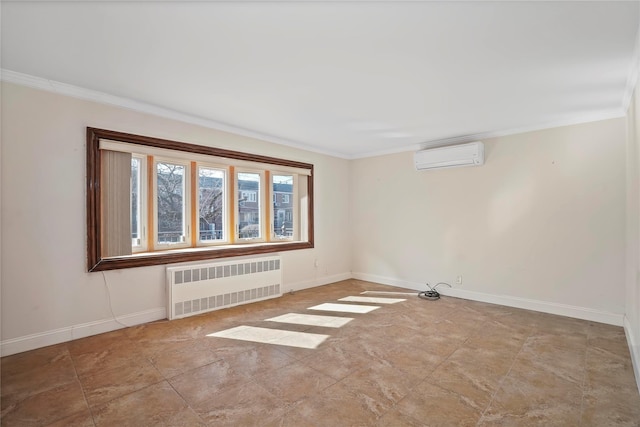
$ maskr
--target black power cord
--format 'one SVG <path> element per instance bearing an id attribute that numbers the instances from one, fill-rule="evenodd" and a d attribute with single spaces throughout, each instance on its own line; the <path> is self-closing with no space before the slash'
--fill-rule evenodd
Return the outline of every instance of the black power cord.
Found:
<path id="1" fill-rule="evenodd" d="M 426 283 L 426 286 L 430 289 L 426 291 L 419 292 L 418 295 L 420 298 L 433 301 L 436 300 L 440 299 L 440 295 L 439 292 L 437 292 L 436 288 L 440 285 L 445 285 L 450 287 L 452 286 L 447 283 L 443 282 L 438 282 L 435 286 L 431 287 L 429 283 Z"/>

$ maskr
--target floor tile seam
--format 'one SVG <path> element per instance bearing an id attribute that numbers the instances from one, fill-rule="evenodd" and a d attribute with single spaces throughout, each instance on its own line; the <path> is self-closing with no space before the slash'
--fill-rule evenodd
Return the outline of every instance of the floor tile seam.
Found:
<path id="1" fill-rule="evenodd" d="M 69 356 L 70 361 L 74 371 L 74 378 L 69 381 L 48 386 L 41 390 L 36 393 L 28 393 L 23 397 L 15 402 L 16 405 L 21 403 L 28 399 L 35 397 L 44 393 L 50 392 L 55 389 L 62 387 L 67 386 L 75 382 L 79 385 L 88 409 L 89 407 L 84 389 L 78 375 L 77 369 L 72 355 L 67 345 L 63 347 Z M 62 417 L 51 422 L 56 422 L 67 417 Z"/>
<path id="2" fill-rule="evenodd" d="M 461 398 L 466 404 L 469 399 L 457 392 L 448 389 L 438 384 L 431 382 L 426 381 L 429 378 L 425 378 L 425 380 L 420 383 L 428 382 L 428 384 L 445 392 L 445 393 L 449 393 L 457 396 Z M 408 417 L 420 423 L 424 422 L 415 418 L 410 414 L 400 411 L 403 415 Z M 476 424 L 477 426 L 482 418 L 484 413 L 478 410 L 479 416 Z M 395 407 L 399 406 L 400 402 L 410 397 L 410 394 L 406 394 L 408 395 L 401 399 L 396 403 Z M 474 408 L 473 405 L 468 405 L 472 408 Z"/>
<path id="3" fill-rule="evenodd" d="M 319 426 L 316 422 L 316 420 L 310 419 L 306 416 L 306 414 L 299 410 L 298 411 L 298 406 L 302 404 L 307 401 L 308 401 L 308 398 L 305 398 L 291 403 L 288 411 L 287 411 L 283 414 L 286 415 L 291 412 L 296 411 L 297 414 L 309 423 L 308 425 L 311 426 Z M 314 402 L 309 402 L 312 403 Z"/>
<path id="4" fill-rule="evenodd" d="M 253 384 L 269 394 L 273 398 L 277 401 L 282 403 L 286 413 L 293 407 L 295 402 L 289 402 L 285 399 L 275 394 L 256 379 L 252 379 L 250 382 L 254 383 Z M 236 387 L 240 386 L 240 383 L 233 386 Z M 242 383 L 245 384 L 247 383 Z"/>
<path id="5" fill-rule="evenodd" d="M 76 372 L 77 377 L 81 381 L 94 376 L 98 372 L 103 374 L 109 372 L 120 370 L 125 366 L 130 366 L 130 362 L 131 358 L 127 357 L 124 361 L 119 364 L 105 368 L 95 367 L 89 370 L 83 372 L 79 372 L 74 360 L 74 368 Z M 150 364 L 149 366 L 157 370 L 154 364 L 147 355 L 132 360 Z"/>
<path id="6" fill-rule="evenodd" d="M 45 424 L 44 425 L 44 426 L 48 426 L 61 421 L 84 413 L 84 411 L 79 411 L 71 414 L 66 415 L 60 418 L 47 419 Z M 90 407 L 88 409 L 91 417 L 92 423 L 94 427 L 97 425 L 94 418 L 93 412 Z"/>
<path id="7" fill-rule="evenodd" d="M 345 381 L 350 377 L 357 373 L 365 371 L 368 368 L 366 367 L 359 369 L 354 370 L 356 371 L 351 372 L 345 377 L 336 383 Z M 390 368 L 396 371 L 400 374 L 405 374 L 403 375 L 411 376 L 411 375 L 392 365 L 389 365 L 389 369 Z M 355 386 L 350 386 L 345 382 L 343 386 L 350 390 L 358 390 Z M 420 381 L 407 387 L 408 390 L 411 391 L 418 385 Z M 397 402 L 392 400 L 391 402 L 395 404 Z M 403 397 L 398 400 L 402 400 Z"/>
<path id="8" fill-rule="evenodd" d="M 87 398 L 87 394 L 84 386 L 80 380 L 77 369 L 76 362 L 70 350 L 68 349 L 72 362 L 75 374 L 76 374 L 76 379 L 79 385 L 82 392 L 85 403 L 90 413 L 93 425 L 96 426 L 96 423 L 94 413 L 92 408 L 89 404 L 89 402 Z M 52 423 L 55 422 L 54 420 Z"/>
<path id="9" fill-rule="evenodd" d="M 433 369 L 429 373 L 420 383 L 424 382 L 427 378 L 431 378 L 433 374 L 439 367 L 445 363 L 452 357 L 455 352 L 462 348 L 464 344 L 467 340 L 468 338 L 463 341 L 460 342 L 457 347 L 450 352 L 445 358 L 438 363 L 434 365 Z"/>
<path id="10" fill-rule="evenodd" d="M 606 353 L 609 360 L 613 358 L 618 360 L 618 361 L 631 363 L 631 357 L 628 349 L 628 345 L 625 337 L 625 350 L 624 348 L 625 354 L 623 355 L 618 353 L 602 346 L 596 345 L 587 345 L 587 349 L 589 349 Z"/>
<path id="11" fill-rule="evenodd" d="M 250 379 L 252 380 L 240 383 L 236 383 L 230 386 L 225 387 L 225 389 L 234 389 L 250 383 L 267 393 L 271 398 L 283 405 L 277 405 L 277 407 L 283 409 L 283 415 L 295 408 L 296 404 L 304 399 L 298 400 L 300 401 L 289 402 L 285 399 L 278 396 L 272 392 L 255 379 Z M 170 385 L 190 409 L 207 425 L 211 425 L 202 419 L 198 410 L 188 402 L 184 396 L 170 384 Z M 195 405 L 202 405 L 212 399 L 205 399 L 194 402 Z M 219 390 L 216 394 L 220 394 Z"/>
<path id="12" fill-rule="evenodd" d="M 523 350 L 527 340 L 531 337 L 533 333 L 534 327 L 531 327 L 527 336 L 524 340 L 519 351 L 515 355 L 506 374 L 502 377 L 497 386 L 495 390 L 492 394 L 490 399 L 475 426 L 479 426 L 487 411 L 491 406 L 497 394 L 501 389 L 503 384 L 506 379 L 510 374 L 519 356 Z"/>
<path id="13" fill-rule="evenodd" d="M 584 352 L 584 364 L 583 377 L 581 387 L 582 392 L 580 406 L 580 411 L 579 415 L 580 419 L 580 426 L 582 426 L 582 422 L 583 418 L 585 403 L 587 380 L 587 363 L 589 346 L 586 344 Z M 587 341 L 588 344 L 588 338 Z"/>
<path id="14" fill-rule="evenodd" d="M 160 373 L 161 379 L 146 385 L 140 388 L 133 390 L 127 392 L 114 397 L 106 401 L 98 403 L 93 406 L 89 404 L 89 408 L 91 412 L 93 418 L 93 409 L 96 409 L 100 407 L 105 406 L 112 402 L 116 400 L 132 394 L 136 393 L 163 382 L 168 382 Z M 94 422 L 95 425 L 95 419 Z M 84 386 L 83 389 L 84 391 Z"/>
<path id="15" fill-rule="evenodd" d="M 83 394 L 83 398 L 92 417 L 92 421 L 95 426 L 95 421 L 93 421 L 93 414 L 86 398 L 86 395 L 83 387 L 78 378 L 76 377 L 74 380 L 57 385 L 38 392 L 33 394 L 28 394 L 23 398 L 13 403 L 7 407 L 2 404 L 2 411 L 6 410 L 12 406 L 17 407 L 22 403 L 28 399 L 33 398 L 42 394 L 50 392 L 56 389 L 61 387 L 65 387 L 72 384 L 76 382 L 80 389 Z M 51 424 L 60 421 L 64 419 L 81 413 L 83 411 L 79 411 L 71 414 L 63 415 L 58 418 L 48 419 L 46 423 Z M 0 424 L 4 425 L 1 420 L 13 411 L 10 410 L 3 414 L 0 411 Z"/>
<path id="16" fill-rule="evenodd" d="M 334 378 L 314 368 L 314 367 L 303 362 L 303 360 L 311 356 L 311 355 L 300 358 L 297 358 L 289 354 L 283 349 L 275 348 L 279 351 L 286 356 L 293 358 L 294 360 L 289 363 L 277 368 L 272 371 L 265 373 L 266 374 L 276 371 L 284 369 L 293 364 L 300 364 L 307 368 L 311 369 L 315 372 L 320 374 L 328 378 L 334 379 Z"/>
<path id="17" fill-rule="evenodd" d="M 224 359 L 222 356 L 217 359 L 205 364 L 177 373 L 174 375 L 167 376 L 160 371 L 160 370 L 150 359 L 149 362 L 153 367 L 155 369 L 156 369 L 163 378 L 163 379 L 168 381 L 182 375 L 190 373 L 196 370 L 220 361 Z"/>
<path id="18" fill-rule="evenodd" d="M 322 392 L 332 386 L 337 385 L 340 383 L 345 383 L 341 385 L 346 389 L 348 393 L 352 394 L 352 397 L 357 397 L 357 394 L 360 393 L 365 395 L 372 400 L 384 406 L 383 402 L 380 402 L 379 400 L 372 397 L 368 394 L 359 389 L 352 387 L 348 385 L 346 380 L 351 376 L 356 373 L 364 369 L 360 369 L 352 372 L 345 377 L 333 384 L 324 388 Z M 390 410 L 395 407 L 398 402 L 391 401 L 389 407 L 385 410 L 383 414 L 379 416 L 374 414 L 374 419 L 378 420 L 380 418 L 386 414 Z M 372 411 L 367 409 L 367 412 L 372 412 Z M 403 398 L 409 395 L 407 394 Z"/>
<path id="19" fill-rule="evenodd" d="M 333 381 L 329 384 L 318 389 L 314 389 L 313 396 L 321 393 L 328 388 L 340 382 L 334 379 L 334 378 L 327 375 L 318 371 L 314 370 L 317 374 L 318 373 L 324 377 Z M 270 391 L 263 384 L 261 380 L 269 376 L 269 373 L 264 373 L 264 374 L 256 377 L 254 381 L 260 385 L 268 391 Z M 287 405 L 291 404 L 292 405 L 296 403 L 306 399 L 312 396 L 307 396 L 291 402 L 287 402 Z M 277 397 L 282 400 L 284 400 L 273 393 Z M 313 368 L 308 368 L 311 369 Z"/>
<path id="20" fill-rule="evenodd" d="M 443 386 L 437 383 L 434 383 L 430 382 L 429 384 L 444 391 L 452 394 L 457 396 L 466 404 L 473 409 L 476 409 L 472 403 L 471 399 L 468 397 L 462 394 L 455 391 L 450 390 Z M 477 411 L 479 415 L 476 424 L 478 423 L 483 416 L 484 415 L 484 411 L 483 411 L 478 408 Z"/>
<path id="21" fill-rule="evenodd" d="M 184 403 L 188 409 L 190 409 L 198 418 L 204 425 L 209 425 L 201 416 L 199 412 L 194 409 L 184 397 L 173 385 L 170 381 L 166 380 L 165 380 L 169 386 L 179 397 Z"/>
<path id="22" fill-rule="evenodd" d="M 76 381 L 82 386 L 77 375 L 74 378 L 68 381 L 60 383 L 53 385 L 48 385 L 44 388 L 34 393 L 30 389 L 22 396 L 17 399 L 13 404 L 17 404 L 21 403 L 26 400 L 34 397 L 44 393 L 50 392 L 55 389 L 69 385 Z M 4 409 L 4 403 L 10 395 L 6 395 L 0 399 L 0 407 Z M 20 393 L 17 394 L 20 396 Z"/>
<path id="23" fill-rule="evenodd" d="M 224 361 L 230 367 L 232 366 L 230 362 L 224 357 L 223 357 L 211 362 L 189 370 L 175 375 L 169 378 L 165 378 L 163 375 L 163 379 L 168 382 L 173 386 L 170 381 L 174 380 L 178 377 L 192 373 L 197 370 L 212 365 L 221 361 Z M 238 385 L 246 383 L 252 379 L 248 377 L 232 368 L 235 372 L 235 375 L 243 380 L 233 384 Z M 243 352 L 238 354 L 245 353 Z"/>
<path id="24" fill-rule="evenodd" d="M 300 362 L 305 358 L 310 356 L 298 357 L 288 353 L 285 349 L 281 348 L 279 348 L 283 346 L 275 344 L 277 345 L 271 345 L 272 348 L 284 355 L 293 358 L 295 362 Z"/>
<path id="25" fill-rule="evenodd" d="M 308 365 L 306 364 L 304 365 L 323 375 L 335 381 L 335 383 L 331 385 L 326 387 L 325 389 L 330 387 L 341 382 L 350 376 L 365 369 L 365 367 L 358 368 L 351 371 L 345 376 L 341 378 L 337 378 L 333 376 L 314 368 L 312 365 Z"/>

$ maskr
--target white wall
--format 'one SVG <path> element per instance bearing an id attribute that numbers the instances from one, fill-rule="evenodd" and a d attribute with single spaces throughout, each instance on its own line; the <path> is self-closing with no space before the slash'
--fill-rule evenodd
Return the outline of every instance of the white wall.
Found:
<path id="1" fill-rule="evenodd" d="M 424 283 L 449 282 L 454 290 L 438 289 L 451 295 L 546 311 L 621 325 L 625 306 L 625 119 L 615 119 L 485 140 L 486 162 L 483 166 L 417 172 L 412 166 L 412 152 L 353 161 L 350 169 L 352 241 L 352 269 L 355 277 L 424 290 Z M 462 286 L 454 283 L 457 275 L 462 275 Z"/>
<path id="2" fill-rule="evenodd" d="M 348 203 L 348 161 L 171 120 L 7 83 L 2 84 L 2 201 L 2 290 L 1 333 L 3 355 L 109 330 L 120 327 L 112 318 L 105 281 L 110 288 L 113 311 L 124 323 L 131 324 L 165 317 L 164 267 L 159 266 L 94 273 L 86 273 L 85 131 L 88 126 L 230 149 L 312 163 L 315 167 L 315 249 L 282 252 L 284 270 L 283 289 L 299 289 L 344 279 L 350 277 L 350 257 L 348 235 L 348 217 L 344 208 Z M 313 267 L 317 258 L 319 267 Z"/>
<path id="3" fill-rule="evenodd" d="M 348 161 L 158 117 L 11 84 L 2 83 L 1 229 L 2 355 L 120 327 L 112 318 L 105 281 L 110 288 L 113 311 L 124 323 L 132 324 L 164 317 L 164 267 L 150 267 L 95 273 L 86 273 L 85 178 L 85 127 L 90 126 L 310 162 L 315 165 L 315 249 L 284 252 L 285 289 L 299 289 L 340 280 L 351 276 L 424 290 L 423 282 L 447 281 L 455 286 L 451 295 L 495 302 L 620 324 L 626 311 L 625 325 L 638 344 L 640 318 L 638 180 L 638 136 L 625 146 L 625 119 L 616 119 L 486 140 L 486 163 L 483 167 L 417 172 L 412 168 L 412 152 Z M 636 153 L 629 158 L 625 176 L 625 151 Z M 454 285 L 456 275 L 463 275 L 463 285 Z M 625 227 L 634 232 L 626 242 Z"/>
<path id="4" fill-rule="evenodd" d="M 636 84 L 636 90 L 631 100 L 627 116 L 627 174 L 626 179 L 627 187 L 626 209 L 627 240 L 625 316 L 625 330 L 630 348 L 636 376 L 636 381 L 640 391 L 640 109 L 638 93 L 638 84 Z"/>

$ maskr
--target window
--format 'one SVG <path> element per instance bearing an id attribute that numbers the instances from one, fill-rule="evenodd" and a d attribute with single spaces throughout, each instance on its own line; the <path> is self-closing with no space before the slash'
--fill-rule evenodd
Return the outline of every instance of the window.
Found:
<path id="1" fill-rule="evenodd" d="M 88 271 L 95 271 L 291 250 L 313 247 L 313 165 L 292 161 L 97 129 L 87 128 L 87 185 Z"/>
<path id="2" fill-rule="evenodd" d="M 225 212 L 226 208 L 226 170 L 201 166 L 198 170 L 198 189 L 199 243 L 203 244 L 207 243 L 226 242 L 226 231 L 227 225 Z"/>
<path id="3" fill-rule="evenodd" d="M 293 240 L 297 234 L 298 225 L 293 220 L 293 212 L 297 207 L 290 203 L 290 198 L 294 197 L 297 189 L 295 184 L 295 175 L 291 174 L 274 173 L 272 176 L 272 190 L 278 203 L 274 203 L 272 222 L 272 235 L 274 239 L 285 240 Z"/>
<path id="4" fill-rule="evenodd" d="M 188 191 L 187 178 L 189 171 L 188 165 L 169 161 L 155 161 L 155 184 L 155 225 L 155 247 L 171 246 L 176 247 L 188 245 L 189 230 L 187 225 L 188 211 Z"/>
<path id="5" fill-rule="evenodd" d="M 145 168 L 147 159 L 143 156 L 132 156 L 131 161 L 131 228 L 132 252 L 138 252 L 146 248 L 146 244 L 145 213 L 143 200 L 145 200 L 145 195 L 146 181 L 143 181 L 144 174 L 142 172 Z"/>
<path id="6" fill-rule="evenodd" d="M 262 204 L 257 196 L 261 191 L 261 186 L 262 178 L 261 173 L 251 172 L 239 172 L 236 176 L 238 197 L 237 208 L 237 239 L 244 240 L 248 240 L 261 241 L 263 236 L 262 227 Z"/>

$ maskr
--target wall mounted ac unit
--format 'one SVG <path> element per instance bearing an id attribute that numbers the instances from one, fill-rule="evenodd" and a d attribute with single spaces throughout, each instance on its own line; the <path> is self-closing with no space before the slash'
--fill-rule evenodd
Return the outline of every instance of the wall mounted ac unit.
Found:
<path id="1" fill-rule="evenodd" d="M 466 166 L 476 166 L 484 164 L 484 144 L 481 142 L 472 142 L 470 143 L 441 147 L 419 151 L 414 153 L 414 163 L 417 170 L 422 170 Z"/>

